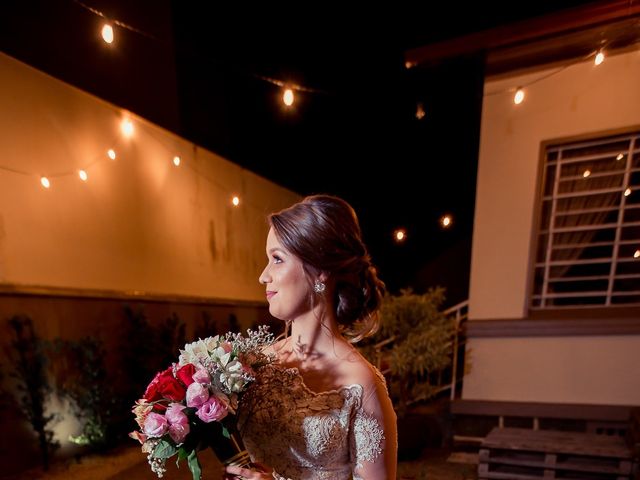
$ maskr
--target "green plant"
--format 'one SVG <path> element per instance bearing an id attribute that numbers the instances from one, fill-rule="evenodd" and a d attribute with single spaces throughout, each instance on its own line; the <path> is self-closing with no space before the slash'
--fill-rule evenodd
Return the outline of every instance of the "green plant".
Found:
<path id="1" fill-rule="evenodd" d="M 117 401 L 108 381 L 105 363 L 105 352 L 100 340 L 90 337 L 86 337 L 77 341 L 72 341 L 57 339 L 55 343 L 56 365 L 56 377 L 58 389 L 61 395 L 69 399 L 76 416 L 82 423 L 82 431 L 79 435 L 68 438 L 74 443 L 99 449 L 113 445 L 118 438 L 114 428 L 113 416 Z"/>
<path id="2" fill-rule="evenodd" d="M 55 450 L 59 447 L 59 443 L 53 438 L 54 434 L 51 428 L 59 419 L 59 415 L 46 413 L 46 401 L 52 391 L 47 372 L 46 343 L 36 335 L 31 319 L 25 316 L 14 316 L 9 320 L 9 324 L 13 331 L 14 337 L 8 355 L 10 359 L 12 370 L 10 374 L 17 382 L 18 402 L 20 409 L 36 433 L 44 470 L 48 470 L 51 456 Z"/>
<path id="3" fill-rule="evenodd" d="M 387 379 L 390 395 L 399 414 L 403 415 L 412 403 L 431 398 L 442 390 L 442 380 L 452 362 L 453 341 L 455 332 L 455 324 L 451 319 L 444 315 L 440 308 L 444 300 L 444 288 L 434 288 L 423 294 L 416 294 L 409 290 L 403 290 L 400 295 L 386 295 L 380 311 L 380 330 L 365 346 L 364 353 L 372 362 L 380 367 Z"/>

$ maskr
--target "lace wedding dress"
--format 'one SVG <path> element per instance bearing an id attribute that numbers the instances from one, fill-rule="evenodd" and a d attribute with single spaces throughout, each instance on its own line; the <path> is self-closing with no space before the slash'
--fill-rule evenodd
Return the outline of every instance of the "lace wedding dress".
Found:
<path id="1" fill-rule="evenodd" d="M 239 412 L 239 430 L 252 459 L 274 468 L 274 478 L 281 480 L 326 480 L 346 480 L 352 478 L 386 478 L 385 456 L 384 451 L 386 446 L 385 431 L 390 432 L 395 443 L 395 414 L 387 395 L 384 379 L 380 373 L 372 367 L 373 374 L 368 385 L 353 384 L 333 390 L 317 393 L 307 388 L 298 370 L 273 364 L 263 368 L 255 381 L 243 397 Z"/>

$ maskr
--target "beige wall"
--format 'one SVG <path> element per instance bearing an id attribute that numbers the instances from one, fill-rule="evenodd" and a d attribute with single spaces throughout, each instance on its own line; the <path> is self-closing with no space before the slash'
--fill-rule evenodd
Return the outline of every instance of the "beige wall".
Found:
<path id="1" fill-rule="evenodd" d="M 131 139 L 123 138 L 119 125 L 126 112 L 0 53 L 0 167 L 0 214 L 0 286 L 48 286 L 178 295 L 264 302 L 263 289 L 256 280 L 265 263 L 266 214 L 295 202 L 299 196 L 140 118 L 130 115 L 136 131 Z M 50 175 L 52 186 L 48 191 L 38 183 L 41 174 Z M 86 168 L 89 178 L 85 184 L 75 173 L 78 168 Z M 229 203 L 233 194 L 241 196 L 241 205 L 236 208 Z M 118 153 L 114 162 L 105 154 L 110 147 Z M 176 154 L 182 158 L 181 167 L 175 167 L 171 161 Z M 29 174 L 11 173 L 7 168 Z"/>
<path id="2" fill-rule="evenodd" d="M 601 66 L 595 67 L 591 61 L 570 66 L 526 88 L 526 99 L 519 107 L 512 103 L 513 93 L 491 94 L 519 85 L 524 85 L 553 71 L 539 71 L 529 75 L 486 82 L 483 106 L 471 270 L 469 314 L 470 321 L 524 318 L 527 314 L 528 279 L 537 179 L 539 173 L 541 145 L 543 141 L 606 131 L 640 125 L 640 51 L 608 57 Z M 470 370 L 464 382 L 463 399 L 610 404 L 640 404 L 640 378 L 637 366 L 640 356 L 640 336 L 613 337 L 585 336 L 580 337 L 492 338 L 471 338 L 467 345 Z"/>
<path id="3" fill-rule="evenodd" d="M 640 405 L 640 371 L 637 367 L 640 356 L 640 336 L 620 336 L 590 337 L 479 338 L 472 339 L 467 357 L 472 372 L 464 379 L 463 395 L 465 399 L 483 400 L 618 405 Z"/>
<path id="4" fill-rule="evenodd" d="M 524 317 L 527 301 L 527 280 L 530 262 L 530 245 L 541 142 L 564 137 L 601 132 L 640 124 L 640 51 L 608 57 L 602 65 L 595 67 L 591 61 L 577 64 L 527 87 L 525 101 L 517 107 L 512 101 L 513 93 L 491 95 L 487 94 L 527 83 L 552 71 L 539 71 L 535 74 L 486 83 L 483 105 L 471 268 L 469 317 L 474 320 Z"/>

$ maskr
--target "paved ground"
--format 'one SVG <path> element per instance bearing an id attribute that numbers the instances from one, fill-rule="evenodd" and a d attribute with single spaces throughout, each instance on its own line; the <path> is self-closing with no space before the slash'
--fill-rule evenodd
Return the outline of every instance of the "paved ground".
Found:
<path id="1" fill-rule="evenodd" d="M 145 457 L 137 446 L 119 448 L 108 455 L 98 455 L 86 457 L 79 463 L 58 463 L 47 473 L 34 469 L 17 476 L 7 477 L 0 477 L 9 480 L 27 479 L 34 480 L 151 480 L 158 479 L 150 470 Z M 398 480 L 476 480 L 476 466 L 472 463 L 473 457 L 461 455 L 452 455 L 448 450 L 424 450 L 419 460 L 400 462 L 398 470 Z M 205 452 L 201 457 L 204 480 L 217 480 L 221 478 L 221 465 L 210 452 Z M 178 469 L 173 461 L 169 461 L 164 480 L 193 480 L 185 463 Z M 458 460 L 453 462 L 447 459 Z"/>

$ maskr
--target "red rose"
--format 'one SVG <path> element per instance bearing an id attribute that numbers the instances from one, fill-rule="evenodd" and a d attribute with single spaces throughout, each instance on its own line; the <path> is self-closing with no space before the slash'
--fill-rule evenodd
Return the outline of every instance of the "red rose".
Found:
<path id="1" fill-rule="evenodd" d="M 168 399 L 177 402 L 182 401 L 186 395 L 186 389 L 173 377 L 173 368 L 169 367 L 164 371 L 158 373 L 148 386 L 144 394 L 144 399 L 150 402 L 152 402 L 163 399 Z"/>
<path id="2" fill-rule="evenodd" d="M 192 377 L 196 370 L 195 365 L 188 363 L 179 369 L 176 373 L 176 377 L 187 387 L 194 382 Z"/>

